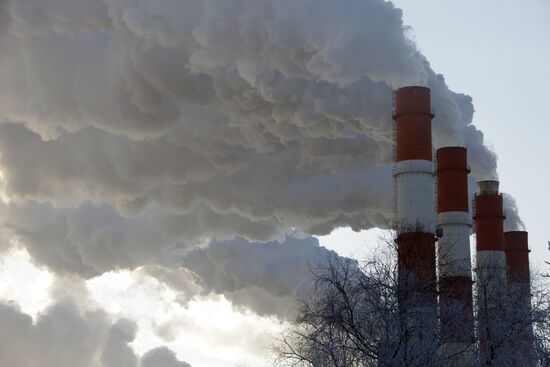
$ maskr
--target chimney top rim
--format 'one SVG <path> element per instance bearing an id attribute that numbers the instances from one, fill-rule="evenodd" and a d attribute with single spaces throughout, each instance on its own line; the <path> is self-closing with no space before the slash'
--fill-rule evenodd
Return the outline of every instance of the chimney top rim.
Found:
<path id="1" fill-rule="evenodd" d="M 407 86 L 404 86 L 396 89 L 396 91 L 406 90 L 411 89 L 421 89 L 425 90 L 430 91 L 430 88 L 425 86 L 417 85 L 411 85 Z"/>
<path id="2" fill-rule="evenodd" d="M 467 148 L 463 146 L 445 146 L 447 147 L 442 147 L 436 150 L 439 152 L 439 151 L 454 150 L 462 150 L 467 151 Z"/>

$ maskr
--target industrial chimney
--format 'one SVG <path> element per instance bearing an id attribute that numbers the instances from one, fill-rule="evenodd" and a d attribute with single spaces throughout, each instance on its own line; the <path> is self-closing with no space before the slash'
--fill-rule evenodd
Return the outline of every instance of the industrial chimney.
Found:
<path id="1" fill-rule="evenodd" d="M 477 193 L 475 197 L 475 211 L 474 215 L 476 234 L 477 253 L 476 260 L 476 276 L 479 313 L 481 317 L 478 324 L 478 328 L 481 364 L 484 364 L 492 358 L 492 351 L 499 342 L 496 338 L 495 327 L 498 328 L 499 308 L 501 301 L 500 293 L 507 287 L 506 278 L 506 264 L 504 248 L 504 240 L 503 227 L 504 223 L 503 200 L 502 196 L 499 192 L 499 181 L 480 181 L 478 185 Z"/>
<path id="2" fill-rule="evenodd" d="M 478 268 L 486 266 L 497 267 L 501 273 L 499 275 L 500 279 L 506 280 L 506 264 L 504 248 L 504 236 L 503 232 L 504 222 L 503 200 L 502 196 L 499 192 L 499 181 L 479 181 L 478 186 L 477 193 L 475 197 L 475 211 L 474 215 L 476 235 L 477 252 L 476 263 Z"/>
<path id="3" fill-rule="evenodd" d="M 529 284 L 530 280 L 529 260 L 528 233 L 524 231 L 510 231 L 504 233 L 504 244 L 508 278 L 509 284 L 517 284 L 515 283 Z"/>
<path id="4" fill-rule="evenodd" d="M 474 339 L 474 328 L 472 302 L 472 278 L 470 248 L 471 218 L 469 213 L 468 186 L 467 178 L 469 171 L 467 160 L 467 150 L 463 147 L 447 147 L 437 150 L 437 207 L 438 211 L 437 222 L 440 237 L 438 243 L 438 256 L 441 333 L 449 355 L 459 354 L 471 345 Z"/>
<path id="5" fill-rule="evenodd" d="M 421 303 L 436 306 L 435 281 L 435 227 L 434 172 L 432 153 L 431 121 L 433 117 L 431 110 L 430 91 L 427 87 L 410 86 L 398 89 L 395 93 L 395 109 L 394 114 L 396 142 L 396 165 L 395 170 L 397 233 L 398 261 L 399 282 L 402 287 L 410 286 L 411 281 L 420 286 L 416 295 L 422 298 Z"/>
<path id="6" fill-rule="evenodd" d="M 512 353 L 512 366 L 519 366 L 533 365 L 534 357 L 533 332 L 532 325 L 528 322 L 531 318 L 530 272 L 529 261 L 528 233 L 524 231 L 510 231 L 504 233 L 504 243 L 506 262 L 508 283 L 511 301 L 514 312 L 519 320 L 523 320 L 523 322 L 519 322 L 520 328 L 513 336 L 513 340 L 509 346 Z"/>

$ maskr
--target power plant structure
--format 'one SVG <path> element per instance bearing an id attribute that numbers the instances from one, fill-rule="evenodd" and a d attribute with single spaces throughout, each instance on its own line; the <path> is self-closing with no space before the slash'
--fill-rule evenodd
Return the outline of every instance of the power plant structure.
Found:
<path id="1" fill-rule="evenodd" d="M 504 247 L 508 282 L 508 286 L 512 288 L 512 293 L 516 288 L 524 291 L 525 294 L 530 294 L 530 279 L 529 260 L 528 233 L 524 231 L 509 231 L 504 233 Z M 511 343 L 510 347 L 515 355 L 523 355 L 523 361 L 527 361 L 528 365 L 534 365 L 534 350 L 532 337 L 533 333 L 532 326 L 517 335 L 513 335 L 517 343 Z M 515 308 L 515 312 L 531 312 L 531 300 L 529 296 L 524 298 L 519 298 Z M 513 360 L 514 365 L 521 366 L 521 361 Z"/>
<path id="2" fill-rule="evenodd" d="M 409 86 L 395 90 L 394 101 L 395 167 L 394 176 L 396 195 L 396 238 L 398 261 L 398 283 L 405 286 L 412 280 L 424 284 L 418 292 L 421 306 L 433 306 L 435 320 L 444 347 L 443 354 L 454 355 L 477 343 L 479 356 L 472 355 L 453 365 L 474 365 L 476 359 L 484 360 L 489 349 L 491 335 L 483 332 L 488 325 L 474 321 L 476 306 L 473 295 L 473 276 L 475 272 L 476 287 L 482 286 L 487 298 L 479 298 L 481 290 L 477 289 L 477 299 L 493 303 L 491 295 L 503 287 L 529 287 L 529 252 L 526 232 L 504 232 L 504 218 L 503 198 L 499 190 L 499 182 L 490 180 L 478 182 L 471 214 L 468 192 L 468 178 L 469 170 L 467 148 L 460 146 L 443 147 L 437 150 L 434 163 L 431 122 L 433 117 L 429 87 Z M 520 361 L 515 360 L 514 365 L 524 365 L 533 355 L 531 335 L 528 331 L 514 337 L 523 343 L 513 343 L 507 347 L 528 357 Z M 476 241 L 475 266 L 471 262 L 470 237 L 475 228 Z M 524 297 L 521 309 L 530 310 L 530 297 Z"/>
<path id="3" fill-rule="evenodd" d="M 448 347 L 448 352 L 451 354 L 464 349 L 471 345 L 474 339 L 474 328 L 472 294 L 472 278 L 470 248 L 470 237 L 472 222 L 469 211 L 468 186 L 468 178 L 469 170 L 467 160 L 467 150 L 463 147 L 447 147 L 437 150 L 437 225 L 441 232 L 438 243 L 438 260 L 439 276 L 441 335 Z"/>
<path id="4" fill-rule="evenodd" d="M 396 93 L 396 102 L 394 114 L 396 138 L 396 165 L 394 174 L 396 187 L 398 237 L 396 238 L 398 253 L 399 283 L 405 287 L 412 280 L 422 283 L 422 288 L 417 290 L 423 304 L 431 304 L 436 307 L 435 227 L 434 166 L 432 158 L 431 121 L 433 117 L 430 106 L 430 89 L 421 87 L 407 87 L 399 89 Z"/>

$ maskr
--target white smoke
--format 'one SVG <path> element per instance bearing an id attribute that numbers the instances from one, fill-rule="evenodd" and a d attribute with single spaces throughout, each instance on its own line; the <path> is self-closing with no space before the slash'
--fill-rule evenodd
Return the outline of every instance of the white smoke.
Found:
<path id="1" fill-rule="evenodd" d="M 337 254 L 320 246 L 317 239 L 309 236 L 300 236 L 294 232 L 279 241 L 259 243 L 251 243 L 241 238 L 227 241 L 211 243 L 209 247 L 195 250 L 188 254 L 182 264 L 198 277 L 203 294 L 213 293 L 222 294 L 235 305 L 247 307 L 262 315 L 276 314 L 281 318 L 293 318 L 297 299 L 302 299 L 311 287 L 312 272 L 319 266 L 325 263 Z"/>
<path id="2" fill-rule="evenodd" d="M 148 352 L 142 357 L 141 362 L 141 367 L 157 367 L 161 366 L 166 367 L 191 367 L 189 364 L 178 360 L 174 352 L 169 349 L 165 347 L 159 347 Z"/>
<path id="3" fill-rule="evenodd" d="M 90 303 L 83 285 L 74 281 L 60 280 L 58 284 L 53 286 L 52 295 L 55 301 L 46 309 L 37 315 L 36 320 L 19 310 L 18 305 L 11 303 L 0 303 L 0 356 L 0 367 L 25 367 L 30 366 L 53 367 L 171 367 L 190 367 L 189 364 L 177 360 L 174 353 L 165 347 L 154 349 L 144 354 L 140 359 L 128 344 L 136 338 L 137 326 L 132 320 L 122 319 L 113 322 L 110 315 Z"/>
<path id="4" fill-rule="evenodd" d="M 417 84 L 430 86 L 436 115 L 433 126 L 436 147 L 460 143 L 469 149 L 473 177 L 481 179 L 496 176 L 496 156 L 483 144 L 483 134 L 472 125 L 473 107 L 470 97 L 450 91 L 441 75 L 437 75 L 406 35 L 400 10 L 381 0 L 281 0 L 181 1 L 173 0 L 0 0 L 0 166 L 4 201 L 0 206 L 0 233 L 4 240 L 24 245 L 36 260 L 58 273 L 74 273 L 88 278 L 113 269 L 149 266 L 165 276 L 163 268 L 176 268 L 183 264 L 192 269 L 204 291 L 231 293 L 236 303 L 253 303 L 252 289 L 268 297 L 293 297 L 295 289 L 262 259 L 251 274 L 243 273 L 238 261 L 254 262 L 277 245 L 253 246 L 248 242 L 270 241 L 293 227 L 309 234 L 326 234 L 343 225 L 358 230 L 385 225 L 391 216 L 392 176 L 392 90 L 403 85 Z M 277 253 L 280 269 L 296 261 L 295 247 L 287 246 L 288 256 Z M 284 313 L 283 308 L 254 305 L 262 313 Z M 243 238 L 243 246 L 228 240 L 237 236 Z M 214 240 L 211 249 L 195 249 Z"/>
<path id="5" fill-rule="evenodd" d="M 519 215 L 519 210 L 516 201 L 512 195 L 506 193 L 503 193 L 503 203 L 505 210 L 504 231 L 525 231 L 525 226 Z"/>

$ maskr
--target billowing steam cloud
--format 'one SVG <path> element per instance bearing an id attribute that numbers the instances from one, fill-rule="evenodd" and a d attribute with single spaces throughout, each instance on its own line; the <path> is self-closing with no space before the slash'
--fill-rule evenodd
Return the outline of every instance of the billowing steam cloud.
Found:
<path id="1" fill-rule="evenodd" d="M 496 158 L 483 143 L 483 134 L 472 125 L 473 107 L 470 97 L 452 92 L 406 36 L 400 10 L 381 0 L 281 0 L 189 0 L 0 0 L 0 161 L 3 195 L 0 216 L 3 239 L 24 245 L 35 259 L 59 273 L 73 273 L 89 277 L 114 269 L 151 265 L 160 276 L 163 269 L 186 265 L 206 290 L 234 294 L 235 301 L 248 299 L 245 288 L 279 297 L 293 296 L 295 289 L 268 269 L 294 262 L 294 256 L 275 256 L 280 265 L 256 260 L 260 251 L 271 252 L 274 245 L 252 247 L 245 241 L 269 241 L 294 227 L 308 234 L 325 234 L 342 225 L 358 230 L 385 224 L 392 214 L 392 90 L 403 85 L 420 84 L 431 87 L 435 112 L 434 131 L 436 146 L 462 144 L 469 148 L 473 177 L 488 178 L 496 176 Z M 259 267 L 246 276 L 237 262 L 248 260 Z M 235 236 L 245 239 L 241 245 L 229 240 Z M 210 249 L 195 249 L 214 240 Z"/>
<path id="2" fill-rule="evenodd" d="M 250 243 L 243 239 L 239 238 L 230 241 L 214 242 L 208 248 L 193 250 L 184 260 L 184 266 L 201 280 L 197 283 L 202 294 L 219 293 L 223 294 L 235 305 L 240 305 L 251 309 L 260 314 L 275 314 L 282 318 L 292 318 L 296 300 L 302 298 L 311 286 L 311 276 L 316 267 L 327 262 L 332 257 L 337 256 L 335 253 L 319 246 L 318 240 L 309 236 L 303 236 L 293 233 L 280 240 L 263 243 Z"/>
<path id="3" fill-rule="evenodd" d="M 503 202 L 505 209 L 504 231 L 525 231 L 525 226 L 519 215 L 519 212 L 516 201 L 512 195 L 504 193 L 503 196 Z"/>
<path id="4" fill-rule="evenodd" d="M 0 327 L 3 331 L 0 335 L 0 367 L 24 367 L 31 366 L 54 367 L 72 367 L 76 366 L 87 367 L 191 367 L 187 363 L 178 361 L 173 352 L 165 347 L 160 347 L 149 351 L 139 358 L 128 344 L 136 337 L 137 327 L 135 323 L 126 319 L 120 319 L 113 323 L 109 315 L 101 309 L 86 307 L 80 304 L 85 300 L 78 296 L 66 294 L 60 297 L 34 320 L 19 310 L 17 305 L 0 303 Z"/>

